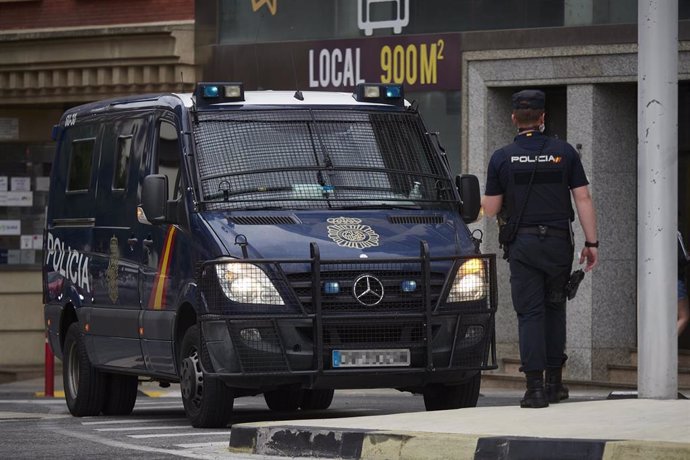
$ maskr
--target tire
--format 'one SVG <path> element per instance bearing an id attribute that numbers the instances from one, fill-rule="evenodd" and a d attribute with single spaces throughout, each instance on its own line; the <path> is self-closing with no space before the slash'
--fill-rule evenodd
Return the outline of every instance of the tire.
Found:
<path id="1" fill-rule="evenodd" d="M 452 385 L 434 384 L 426 386 L 423 393 L 425 406 L 427 411 L 444 410 L 471 407 L 475 407 L 478 399 L 481 382 L 481 373 L 478 372 L 476 375 L 459 385 Z"/>
<path id="2" fill-rule="evenodd" d="M 233 391 L 220 380 L 204 374 L 200 364 L 201 350 L 198 326 L 194 325 L 188 329 L 183 338 L 180 350 L 180 384 L 185 412 L 192 426 L 199 428 L 219 428 L 227 426 L 231 416 L 234 402 Z"/>
<path id="3" fill-rule="evenodd" d="M 136 376 L 117 374 L 105 374 L 106 380 L 106 395 L 102 411 L 104 415 L 129 415 L 132 411 L 136 401 L 138 388 L 138 377 Z"/>
<path id="4" fill-rule="evenodd" d="M 266 403 L 269 409 L 273 411 L 284 412 L 291 412 L 297 410 L 302 402 L 303 390 L 297 389 L 288 389 L 282 388 L 276 390 L 265 392 L 264 397 Z"/>
<path id="5" fill-rule="evenodd" d="M 105 376 L 90 363 L 79 324 L 75 322 L 70 325 L 67 331 L 63 348 L 63 381 L 66 403 L 71 414 L 77 417 L 98 415 L 101 411 L 104 403 L 105 391 Z"/>
<path id="6" fill-rule="evenodd" d="M 334 394 L 334 389 L 314 389 L 312 390 L 304 390 L 300 406 L 302 410 L 324 410 L 329 408 L 332 402 Z"/>

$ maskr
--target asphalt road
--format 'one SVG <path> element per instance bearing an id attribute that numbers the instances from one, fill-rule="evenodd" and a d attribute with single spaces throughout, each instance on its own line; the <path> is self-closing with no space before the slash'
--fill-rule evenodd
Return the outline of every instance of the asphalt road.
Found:
<path id="1" fill-rule="evenodd" d="M 161 397 L 139 396 L 132 415 L 116 417 L 94 417 L 74 418 L 68 412 L 63 398 L 37 398 L 21 399 L 9 397 L 0 400 L 0 458 L 24 459 L 49 458 L 86 458 L 95 459 L 148 458 L 204 458 L 267 459 L 272 457 L 234 455 L 227 451 L 231 427 L 223 429 L 196 429 L 191 427 L 186 419 L 176 388 Z M 246 422 L 362 416 L 425 411 L 422 397 L 391 390 L 337 390 L 331 409 L 321 411 L 286 413 L 269 411 L 262 396 L 239 398 L 235 401 L 233 424 Z M 522 392 L 518 390 L 483 389 L 478 406 L 516 406 Z M 573 400 L 604 399 L 606 392 L 573 393 Z"/>

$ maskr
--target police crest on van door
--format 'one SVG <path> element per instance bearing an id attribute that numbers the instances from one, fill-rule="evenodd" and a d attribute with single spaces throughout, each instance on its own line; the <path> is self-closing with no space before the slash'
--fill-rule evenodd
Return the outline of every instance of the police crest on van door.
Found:
<path id="1" fill-rule="evenodd" d="M 106 271 L 106 277 L 108 293 L 109 297 L 113 303 L 116 303 L 118 298 L 118 279 L 119 253 L 119 246 L 117 237 L 113 235 L 111 238 L 109 247 L 110 251 L 108 267 Z"/>
<path id="2" fill-rule="evenodd" d="M 379 236 L 369 225 L 361 225 L 361 219 L 357 218 L 337 217 L 339 218 L 328 218 L 327 222 L 332 225 L 327 226 L 329 238 L 333 240 L 338 246 L 356 249 L 362 249 L 379 245 Z"/>

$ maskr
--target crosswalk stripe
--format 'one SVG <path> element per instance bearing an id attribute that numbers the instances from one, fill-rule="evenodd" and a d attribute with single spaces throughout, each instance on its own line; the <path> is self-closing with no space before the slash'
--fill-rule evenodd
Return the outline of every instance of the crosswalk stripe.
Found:
<path id="1" fill-rule="evenodd" d="M 199 432 L 177 433 L 166 433 L 156 434 L 134 435 L 128 435 L 128 437 L 138 439 L 152 438 L 175 437 L 200 436 L 215 436 L 222 435 L 229 436 L 231 432 L 229 431 L 225 431 L 223 432 Z"/>
<path id="2" fill-rule="evenodd" d="M 170 429 L 189 429 L 189 425 L 187 422 L 185 425 L 175 426 L 142 426 L 136 427 L 114 428 L 97 428 L 93 430 L 103 432 L 113 432 L 136 431 L 161 430 Z"/>
<path id="3" fill-rule="evenodd" d="M 100 425 L 121 424 L 144 423 L 159 422 L 180 421 L 180 418 L 167 418 L 165 419 L 158 418 L 154 419 L 137 419 L 117 420 L 95 421 L 81 422 L 82 425 Z"/>

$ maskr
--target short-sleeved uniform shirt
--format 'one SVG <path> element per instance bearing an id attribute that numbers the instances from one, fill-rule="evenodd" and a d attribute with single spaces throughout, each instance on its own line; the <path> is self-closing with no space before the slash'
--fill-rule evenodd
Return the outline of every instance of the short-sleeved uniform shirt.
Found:
<path id="1" fill-rule="evenodd" d="M 562 140 L 548 137 L 537 131 L 529 131 L 516 136 L 513 143 L 494 152 L 488 166 L 485 194 L 489 196 L 504 195 L 503 203 L 509 218 L 515 218 L 525 202 L 525 196 L 528 197 L 520 222 L 520 226 L 533 225 L 544 225 L 567 228 L 574 215 L 570 199 L 570 189 L 581 187 L 589 184 L 578 152 L 569 144 Z M 532 181 L 531 190 L 527 191 L 530 180 Z"/>

